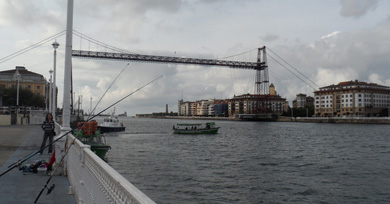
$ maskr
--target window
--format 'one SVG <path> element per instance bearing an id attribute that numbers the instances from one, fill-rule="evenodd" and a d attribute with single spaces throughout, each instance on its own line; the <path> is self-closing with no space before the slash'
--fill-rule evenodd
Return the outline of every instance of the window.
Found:
<path id="1" fill-rule="evenodd" d="M 37 88 L 38 89 L 42 88 L 38 85 Z"/>

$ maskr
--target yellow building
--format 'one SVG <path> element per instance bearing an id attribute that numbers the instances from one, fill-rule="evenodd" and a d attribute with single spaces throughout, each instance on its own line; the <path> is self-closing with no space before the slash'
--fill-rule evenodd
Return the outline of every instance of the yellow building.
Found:
<path id="1" fill-rule="evenodd" d="M 361 81 L 351 81 L 341 82 L 336 85 L 330 85 L 325 87 L 321 87 L 319 91 L 314 91 L 315 99 L 315 115 L 324 117 L 335 116 L 333 117 L 349 116 L 353 116 L 357 117 L 362 116 L 376 116 L 381 111 L 390 107 L 390 87 L 380 85 L 373 83 L 359 82 Z"/>
<path id="2" fill-rule="evenodd" d="M 19 74 L 19 87 L 23 89 L 27 89 L 31 90 L 34 94 L 38 94 L 44 96 L 46 96 L 46 88 L 47 82 L 45 78 L 41 75 L 27 70 L 25 67 L 21 66 L 17 66 L 16 68 L 12 70 L 0 71 L 0 87 L 5 88 L 10 88 L 15 87 L 17 86 L 18 76 Z"/>

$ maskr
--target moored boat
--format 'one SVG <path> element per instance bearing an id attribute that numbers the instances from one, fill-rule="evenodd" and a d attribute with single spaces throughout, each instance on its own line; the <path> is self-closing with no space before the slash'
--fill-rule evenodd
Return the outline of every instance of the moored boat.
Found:
<path id="1" fill-rule="evenodd" d="M 216 127 L 214 122 L 209 122 L 205 123 L 186 123 L 178 124 L 175 126 L 173 126 L 174 134 L 217 134 L 220 127 Z"/>
<path id="2" fill-rule="evenodd" d="M 122 122 L 121 124 L 119 120 L 113 113 L 112 115 L 106 118 L 104 118 L 103 123 L 101 123 L 98 127 L 98 128 L 102 133 L 109 132 L 118 132 L 125 131 L 125 127 L 124 127 Z"/>
<path id="3" fill-rule="evenodd" d="M 93 121 L 89 122 L 80 122 L 77 124 L 78 128 L 77 129 L 73 131 L 74 136 L 83 143 L 91 146 L 91 151 L 93 152 L 102 159 L 104 160 L 106 154 L 111 147 L 110 146 L 106 144 L 104 136 L 103 136 L 97 128 L 97 123 L 96 121 Z"/>

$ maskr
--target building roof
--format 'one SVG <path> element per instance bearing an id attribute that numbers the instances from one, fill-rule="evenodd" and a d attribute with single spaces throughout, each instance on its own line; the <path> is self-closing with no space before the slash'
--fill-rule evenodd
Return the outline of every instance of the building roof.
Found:
<path id="1" fill-rule="evenodd" d="M 282 96 L 276 95 L 271 95 L 267 94 L 269 95 L 257 94 L 251 94 L 247 93 L 249 94 L 238 95 L 240 96 L 235 96 L 231 99 L 229 100 L 235 100 L 239 99 L 237 100 L 248 98 L 248 99 L 265 100 L 285 100 L 287 99 L 280 97 Z"/>
<path id="2" fill-rule="evenodd" d="M 15 74 L 16 70 L 18 71 L 20 75 L 32 75 L 39 76 L 43 77 L 43 75 L 35 73 L 35 72 L 28 71 L 25 67 L 21 66 L 16 66 L 16 68 L 11 70 L 0 71 L 0 75 L 11 75 Z"/>
<path id="3" fill-rule="evenodd" d="M 331 90 L 344 89 L 359 89 L 363 88 L 370 89 L 385 89 L 389 90 L 390 88 L 390 87 L 376 84 L 377 83 L 369 83 L 356 80 L 354 81 L 350 80 L 352 81 L 347 81 L 341 82 L 336 85 L 333 84 L 328 86 L 322 87 L 319 88 L 319 91 L 316 91 L 313 93 L 327 91 Z"/>

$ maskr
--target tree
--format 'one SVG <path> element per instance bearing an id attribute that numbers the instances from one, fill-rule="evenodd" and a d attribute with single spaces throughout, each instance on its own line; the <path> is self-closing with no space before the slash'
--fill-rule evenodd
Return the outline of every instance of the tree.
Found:
<path id="1" fill-rule="evenodd" d="M 45 98 L 42 96 L 38 94 L 34 94 L 31 90 L 27 89 L 20 88 L 19 91 L 19 106 L 23 106 L 36 107 L 43 108 L 45 105 Z M 11 88 L 2 88 L 3 96 L 3 106 L 16 106 L 17 100 L 17 87 L 13 87 Z"/>

